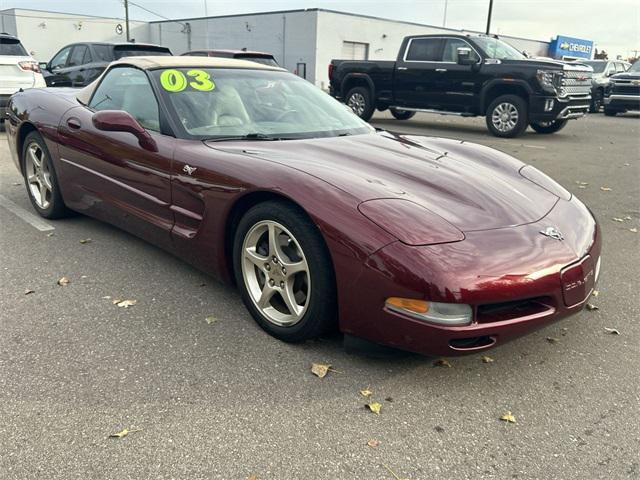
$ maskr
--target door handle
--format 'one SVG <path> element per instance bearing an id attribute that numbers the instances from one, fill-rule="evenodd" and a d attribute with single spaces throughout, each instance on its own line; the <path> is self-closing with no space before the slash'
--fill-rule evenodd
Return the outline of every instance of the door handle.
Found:
<path id="1" fill-rule="evenodd" d="M 407 70 L 407 67 L 397 67 L 397 70 Z"/>
<path id="2" fill-rule="evenodd" d="M 441 68 L 436 68 L 435 71 L 441 73 L 447 72 L 447 69 Z"/>
<path id="3" fill-rule="evenodd" d="M 80 120 L 74 117 L 72 117 L 66 120 L 68 121 L 66 122 L 68 127 L 74 130 L 78 130 L 82 127 L 81 126 Z"/>

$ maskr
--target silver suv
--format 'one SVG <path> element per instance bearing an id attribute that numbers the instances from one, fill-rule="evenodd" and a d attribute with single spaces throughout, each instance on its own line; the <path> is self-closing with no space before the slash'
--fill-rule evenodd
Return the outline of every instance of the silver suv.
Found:
<path id="1" fill-rule="evenodd" d="M 590 66 L 593 70 L 591 96 L 590 113 L 598 113 L 603 105 L 604 97 L 604 93 L 610 81 L 610 77 L 615 74 L 625 72 L 630 68 L 631 64 L 621 60 L 591 60 L 587 61 L 580 61 L 580 63 Z"/>
<path id="2" fill-rule="evenodd" d="M 9 98 L 20 89 L 39 87 L 45 87 L 46 84 L 37 62 L 28 54 L 18 38 L 5 33 L 0 33 L 0 122 L 4 121 L 6 113 L 6 108 Z"/>

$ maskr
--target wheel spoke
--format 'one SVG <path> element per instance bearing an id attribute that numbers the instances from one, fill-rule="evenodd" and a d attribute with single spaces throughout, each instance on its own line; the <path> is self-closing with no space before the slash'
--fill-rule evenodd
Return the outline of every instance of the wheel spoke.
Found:
<path id="1" fill-rule="evenodd" d="M 245 249 L 245 258 L 260 269 L 263 269 L 265 264 L 269 261 L 269 257 L 263 257 L 257 253 L 255 247 L 249 247 Z"/>
<path id="2" fill-rule="evenodd" d="M 38 157 L 36 153 L 36 147 L 32 146 L 29 150 L 29 155 L 32 162 L 35 168 L 37 169 L 41 167 L 41 161 Z"/>
<path id="3" fill-rule="evenodd" d="M 269 285 L 265 283 L 260 296 L 257 302 L 256 302 L 259 308 L 263 309 L 269 306 L 271 299 L 276 291 Z"/>
<path id="4" fill-rule="evenodd" d="M 292 262 L 290 261 L 281 261 L 282 266 L 286 270 L 286 274 L 287 278 L 296 274 L 300 272 L 307 272 L 307 265 L 305 261 L 301 260 L 301 261 Z"/>
<path id="5" fill-rule="evenodd" d="M 278 237 L 279 233 L 277 228 L 272 222 L 268 226 L 268 235 L 269 253 L 269 257 L 276 257 L 280 261 L 282 260 L 282 256 L 280 252 L 278 241 Z"/>
<path id="6" fill-rule="evenodd" d="M 44 182 L 39 183 L 40 190 L 41 204 L 43 207 L 48 203 L 46 199 L 48 190 Z"/>
<path id="7" fill-rule="evenodd" d="M 38 180 L 36 175 L 32 173 L 27 176 L 27 180 L 29 184 L 34 184 L 38 183 Z"/>
<path id="8" fill-rule="evenodd" d="M 301 306 L 297 304 L 293 290 L 293 280 L 291 279 L 285 282 L 285 287 L 281 291 L 281 295 L 284 302 L 291 315 L 298 316 L 302 308 Z"/>

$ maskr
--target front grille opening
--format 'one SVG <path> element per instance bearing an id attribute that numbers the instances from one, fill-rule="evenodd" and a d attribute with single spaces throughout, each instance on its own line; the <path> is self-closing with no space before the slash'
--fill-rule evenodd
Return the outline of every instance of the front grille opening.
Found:
<path id="1" fill-rule="evenodd" d="M 495 343 L 495 338 L 490 336 L 480 336 L 478 337 L 474 337 L 458 339 L 453 339 L 449 341 L 449 345 L 453 348 L 457 350 L 473 350 L 491 346 Z"/>
<path id="2" fill-rule="evenodd" d="M 549 314 L 555 311 L 551 297 L 536 297 L 534 298 L 512 301 L 484 305 L 478 306 L 476 318 L 478 323 L 488 323 L 505 321 L 535 315 Z"/>

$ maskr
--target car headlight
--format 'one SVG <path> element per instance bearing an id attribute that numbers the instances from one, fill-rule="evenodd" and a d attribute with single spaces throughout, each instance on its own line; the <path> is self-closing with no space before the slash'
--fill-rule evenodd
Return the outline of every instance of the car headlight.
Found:
<path id="1" fill-rule="evenodd" d="M 561 71 L 553 70 L 548 70 L 538 69 L 537 72 L 537 79 L 541 87 L 545 90 L 551 93 L 557 93 L 561 90 L 562 86 L 562 81 L 563 75 Z"/>
<path id="2" fill-rule="evenodd" d="M 402 243 L 413 246 L 449 243 L 464 240 L 465 236 L 462 232 L 443 218 L 418 204 L 408 200 L 393 198 L 385 198 L 365 201 L 358 205 L 358 211 Z"/>
<path id="3" fill-rule="evenodd" d="M 520 174 L 525 178 L 560 198 L 568 201 L 573 196 L 567 190 L 550 177 L 536 168 L 530 165 L 526 165 L 520 170 Z"/>
<path id="4" fill-rule="evenodd" d="M 432 302 L 421 300 L 396 297 L 390 297 L 385 301 L 385 306 L 388 310 L 408 316 L 422 321 L 449 326 L 456 326 L 467 325 L 471 323 L 472 315 L 472 309 L 470 305 L 463 304 Z"/>

